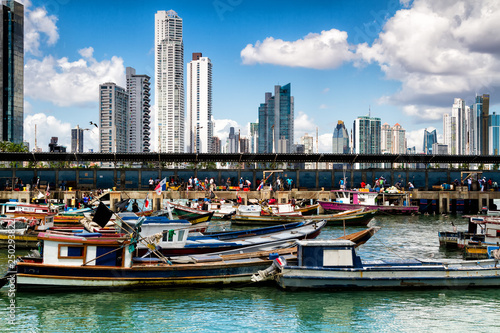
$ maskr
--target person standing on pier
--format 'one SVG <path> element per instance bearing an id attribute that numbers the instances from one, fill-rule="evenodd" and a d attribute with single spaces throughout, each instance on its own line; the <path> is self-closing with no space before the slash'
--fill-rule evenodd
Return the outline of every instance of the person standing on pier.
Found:
<path id="1" fill-rule="evenodd" d="M 149 189 L 151 192 L 154 188 L 154 182 L 153 178 L 150 178 L 149 181 Z"/>

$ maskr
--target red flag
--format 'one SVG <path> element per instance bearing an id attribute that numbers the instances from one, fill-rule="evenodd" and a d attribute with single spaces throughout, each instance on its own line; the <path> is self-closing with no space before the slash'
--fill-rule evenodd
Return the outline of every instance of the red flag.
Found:
<path id="1" fill-rule="evenodd" d="M 149 204 L 148 197 L 148 193 L 145 200 L 145 207 L 147 208 Z"/>

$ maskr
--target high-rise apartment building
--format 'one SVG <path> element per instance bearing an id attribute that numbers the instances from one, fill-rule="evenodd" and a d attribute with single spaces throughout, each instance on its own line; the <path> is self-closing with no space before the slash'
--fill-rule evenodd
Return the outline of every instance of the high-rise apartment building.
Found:
<path id="1" fill-rule="evenodd" d="M 18 2 L 11 0 L 3 0 L 0 4 L 0 16 L 2 19 L 0 26 L 0 43 L 1 47 L 0 64 L 0 87 L 2 94 L 0 101 L 0 108 L 2 111 L 2 126 L 0 126 L 0 141 L 8 141 L 19 144 L 23 142 L 23 126 L 24 116 L 23 112 L 24 100 L 24 6 Z"/>
<path id="2" fill-rule="evenodd" d="M 258 153 L 291 153 L 294 136 L 294 99 L 291 95 L 291 85 L 289 83 L 283 86 L 276 85 L 274 97 L 269 91 L 265 95 L 265 101 L 259 107 Z"/>
<path id="3" fill-rule="evenodd" d="M 384 123 L 381 127 L 381 152 L 384 153 L 391 154 L 393 151 L 393 132 L 391 127 L 388 123 Z"/>
<path id="4" fill-rule="evenodd" d="M 392 128 L 392 133 L 393 137 L 392 142 L 392 148 L 391 153 L 394 154 L 405 154 L 407 149 L 406 134 L 406 132 L 404 128 L 398 123 L 396 123 Z"/>
<path id="5" fill-rule="evenodd" d="M 135 69 L 127 66 L 126 71 L 126 76 L 127 92 L 129 97 L 127 119 L 127 152 L 150 152 L 150 142 L 151 130 L 150 125 L 151 121 L 150 108 L 150 77 L 147 75 L 137 75 Z"/>
<path id="6" fill-rule="evenodd" d="M 155 102 L 157 113 L 158 152 L 184 152 L 185 148 L 184 140 L 185 134 L 184 96 L 183 21 L 174 10 L 167 11 L 158 11 L 155 15 Z"/>
<path id="7" fill-rule="evenodd" d="M 432 154 L 433 152 L 433 148 L 432 148 L 434 143 L 437 143 L 437 132 L 434 128 L 434 130 L 429 132 L 427 129 L 424 129 L 423 148 L 424 155 L 425 154 Z"/>
<path id="8" fill-rule="evenodd" d="M 127 128 L 128 124 L 127 120 L 129 95 L 125 89 L 116 85 L 115 83 L 110 82 L 99 85 L 99 132 L 100 152 L 127 152 Z"/>
<path id="9" fill-rule="evenodd" d="M 304 147 L 304 153 L 307 154 L 313 154 L 314 152 L 314 147 L 313 142 L 314 144 L 314 138 L 306 133 L 305 134 L 305 135 L 300 138 L 301 142 L 301 143 Z"/>
<path id="10" fill-rule="evenodd" d="M 489 94 L 484 94 L 481 96 L 476 96 L 476 103 L 480 105 L 480 108 L 477 109 L 478 124 L 481 124 L 479 129 L 478 134 L 480 146 L 479 152 L 483 155 L 487 155 L 489 151 L 489 147 L 488 130 L 489 108 Z"/>
<path id="11" fill-rule="evenodd" d="M 494 112 L 493 113 L 493 114 L 489 116 L 488 126 L 489 134 L 488 136 L 489 140 L 488 144 L 489 150 L 489 155 L 500 155 L 500 115 L 499 115 Z"/>
<path id="12" fill-rule="evenodd" d="M 72 129 L 71 130 L 71 152 L 74 153 L 82 153 L 84 148 L 84 136 L 83 134 L 85 129 L 80 128 L 77 124 L 76 128 Z"/>
<path id="13" fill-rule="evenodd" d="M 249 152 L 252 153 L 257 153 L 258 151 L 258 136 L 259 124 L 257 123 L 249 123 L 249 127 L 248 131 L 249 135 Z"/>
<path id="14" fill-rule="evenodd" d="M 237 133 L 235 132 L 235 128 L 230 126 L 230 130 L 229 135 L 227 141 L 227 153 L 239 153 L 240 143 L 239 144 L 240 138 L 239 132 Z"/>
<path id="15" fill-rule="evenodd" d="M 355 119 L 353 128 L 354 128 L 353 138 L 354 144 L 354 152 L 357 154 L 381 154 L 381 119 L 367 116 L 361 116 Z"/>
<path id="16" fill-rule="evenodd" d="M 349 136 L 347 130 L 343 121 L 339 120 L 337 125 L 335 129 L 334 128 L 332 143 L 332 153 L 339 154 L 346 154 L 350 153 Z"/>
<path id="17" fill-rule="evenodd" d="M 192 53 L 192 61 L 187 64 L 187 94 L 186 98 L 187 118 L 188 152 L 195 153 L 207 153 L 212 151 L 211 147 L 212 143 L 211 139 L 213 135 L 212 110 L 212 63 L 208 57 L 203 57 L 201 53 Z"/>

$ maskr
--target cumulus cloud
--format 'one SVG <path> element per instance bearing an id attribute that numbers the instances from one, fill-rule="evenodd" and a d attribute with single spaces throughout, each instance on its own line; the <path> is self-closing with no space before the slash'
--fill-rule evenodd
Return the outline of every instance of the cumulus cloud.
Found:
<path id="1" fill-rule="evenodd" d="M 295 142 L 300 142 L 300 138 L 306 134 L 306 133 L 310 135 L 315 135 L 315 133 L 317 126 L 314 122 L 314 119 L 310 118 L 305 112 L 301 111 L 300 110 L 294 121 L 294 128 Z"/>
<path id="2" fill-rule="evenodd" d="M 403 111 L 406 115 L 428 121 L 437 121 L 442 120 L 444 114 L 450 112 L 452 109 L 444 107 L 443 108 L 435 107 L 430 107 L 415 105 L 411 105 L 407 105 L 403 106 Z"/>
<path id="3" fill-rule="evenodd" d="M 36 135 L 37 146 L 44 151 L 48 151 L 48 145 L 52 137 L 58 137 L 58 144 L 66 147 L 68 152 L 71 151 L 71 128 L 73 128 L 70 123 L 64 122 L 44 113 L 38 113 L 34 114 L 26 115 L 24 122 L 24 140 L 28 142 L 32 151 L 35 147 L 35 131 Z M 93 128 L 89 131 L 84 131 L 84 152 L 92 148 L 94 152 L 98 151 L 98 147 L 99 133 L 97 129 Z"/>
<path id="4" fill-rule="evenodd" d="M 65 57 L 57 59 L 52 56 L 45 57 L 41 60 L 35 59 L 29 59 L 25 65 L 25 94 L 30 98 L 47 101 L 59 106 L 73 106 L 71 105 L 84 106 L 95 105 L 98 100 L 98 85 L 107 82 L 114 82 L 123 87 L 125 83 L 125 70 L 122 58 L 114 56 L 109 60 L 97 61 L 93 56 L 93 49 L 90 47 L 79 51 L 82 58 L 72 62 Z"/>
<path id="5" fill-rule="evenodd" d="M 294 67 L 302 67 L 318 69 L 325 69 L 336 68 L 342 65 L 343 63 L 352 59 L 354 55 L 347 41 L 347 33 L 336 29 L 333 29 L 319 33 L 310 33 L 302 39 L 294 41 L 287 41 L 270 37 L 266 38 L 263 42 L 257 41 L 255 45 L 249 44 L 241 51 L 241 57 L 244 64 L 250 65 L 258 63 L 263 64 L 270 64 Z"/>
<path id="6" fill-rule="evenodd" d="M 41 55 L 40 48 L 41 43 L 44 42 L 48 45 L 54 45 L 59 38 L 58 28 L 56 27 L 57 17 L 53 15 L 49 15 L 44 7 L 40 7 L 32 8 L 31 1 L 27 0 L 24 3 L 25 14 L 24 19 L 24 49 L 26 53 L 30 53 L 36 56 Z"/>
<path id="7" fill-rule="evenodd" d="M 357 46 L 356 54 L 366 62 L 378 64 L 388 79 L 398 80 L 402 83 L 401 90 L 385 100 L 396 105 L 419 104 L 426 100 L 428 105 L 442 106 L 449 103 L 455 97 L 462 96 L 467 97 L 479 91 L 491 91 L 500 87 L 500 75 L 497 74 L 500 68 L 500 35 L 490 33 L 500 28 L 500 2 L 493 0 L 478 1 L 454 0 L 439 1 L 427 0 L 416 0 L 411 3 L 407 1 L 402 1 L 408 8 L 397 11 L 395 15 L 387 21 L 377 39 L 372 45 L 364 43 Z M 414 114 L 423 117 L 428 114 Z"/>

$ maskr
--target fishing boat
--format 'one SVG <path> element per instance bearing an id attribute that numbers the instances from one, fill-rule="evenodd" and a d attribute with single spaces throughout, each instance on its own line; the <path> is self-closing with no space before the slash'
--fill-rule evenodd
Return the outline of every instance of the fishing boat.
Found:
<path id="1" fill-rule="evenodd" d="M 194 207 L 189 207 L 181 204 L 173 203 L 168 203 L 171 207 L 172 214 L 180 218 L 185 219 L 195 219 L 202 215 L 211 214 L 213 219 L 227 219 L 237 211 L 233 208 L 229 209 L 223 206 L 222 209 L 220 205 L 207 203 L 207 210 L 203 210 L 198 204 Z M 163 210 L 163 214 L 167 214 L 168 209 Z M 160 213 L 154 213 L 151 215 L 157 215 Z"/>
<path id="2" fill-rule="evenodd" d="M 312 239 L 317 237 L 320 233 L 322 228 L 326 225 L 326 221 L 304 221 L 248 230 L 223 232 L 207 235 L 200 233 L 189 232 L 189 226 L 176 225 L 171 223 L 163 223 L 148 219 L 142 221 L 140 236 L 148 241 L 155 246 L 149 246 L 145 243 L 139 243 L 136 250 L 136 256 L 142 256 L 151 252 L 152 247 L 165 256 L 176 256 L 218 252 L 228 250 L 244 248 L 250 246 L 265 245 L 270 242 L 278 241 L 302 239 Z M 183 220 L 175 220 L 179 225 Z"/>
<path id="3" fill-rule="evenodd" d="M 270 277 L 276 281 L 280 287 L 286 290 L 307 289 L 348 290 L 378 289 L 443 288 L 494 287 L 500 286 L 500 268 L 498 259 L 489 259 L 476 261 L 452 260 L 434 261 L 411 259 L 385 259 L 364 261 L 356 254 L 354 242 L 345 240 L 298 240 L 297 261 L 287 262 L 287 258 L 278 258 L 273 265 L 266 270 L 254 275 L 253 280 L 259 281 Z"/>
<path id="4" fill-rule="evenodd" d="M 38 219 L 34 217 L 20 217 L 12 218 L 6 217 L 0 218 L 0 247 L 6 247 L 14 241 L 15 248 L 31 248 L 36 247 L 38 240 L 38 234 L 43 231 L 47 230 L 53 226 L 53 216 L 45 216 L 44 218 Z"/>
<path id="5" fill-rule="evenodd" d="M 44 218 L 44 216 L 51 216 L 56 215 L 59 211 L 58 206 L 53 205 L 31 204 L 19 202 L 6 202 L 0 204 L 0 214 L 4 216 L 17 218 L 18 217 L 27 217 Z"/>
<path id="6" fill-rule="evenodd" d="M 331 192 L 335 195 L 335 199 L 332 201 L 317 201 L 326 212 L 332 212 L 349 210 L 361 208 L 365 208 L 370 210 L 377 209 L 382 213 L 393 214 L 414 214 L 418 213 L 419 207 L 411 204 L 409 192 L 399 192 L 393 193 L 343 190 L 332 190 Z"/>
<path id="7" fill-rule="evenodd" d="M 133 288 L 147 288 L 181 286 L 225 286 L 250 283 L 251 276 L 256 272 L 267 268 L 278 255 L 290 261 L 295 260 L 297 247 L 293 244 L 283 248 L 282 241 L 267 244 L 265 251 L 256 251 L 254 247 L 248 247 L 254 251 L 247 252 L 243 249 L 205 255 L 195 255 L 167 258 L 161 255 L 142 258 L 134 257 L 134 251 L 128 251 L 132 245 L 130 238 L 125 237 L 113 239 L 107 239 L 91 234 L 70 235 L 45 233 L 39 237 L 44 243 L 42 253 L 18 258 L 15 269 L 9 271 L 0 281 L 0 288 L 8 283 L 15 283 L 16 290 L 20 292 L 32 290 L 40 291 L 66 290 L 77 291 L 86 289 L 116 291 Z M 366 239 L 357 233 L 355 239 Z M 371 231 L 366 229 L 365 234 L 369 235 Z"/>
<path id="8" fill-rule="evenodd" d="M 231 216 L 231 223 L 237 225 L 267 225 L 296 222 L 306 220 L 323 220 L 327 221 L 327 224 L 333 226 L 337 225 L 340 226 L 344 225 L 347 226 L 367 226 L 377 212 L 377 210 L 365 210 L 361 208 L 356 210 L 342 212 L 335 214 L 324 214 L 309 216 L 287 216 L 265 215 L 257 216 L 236 214 Z"/>

